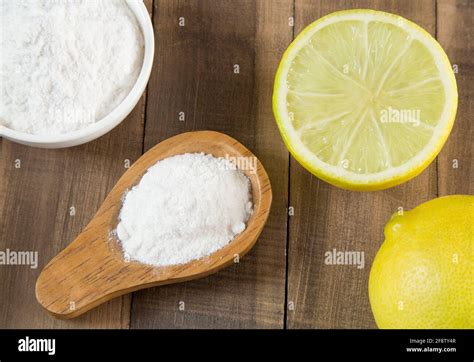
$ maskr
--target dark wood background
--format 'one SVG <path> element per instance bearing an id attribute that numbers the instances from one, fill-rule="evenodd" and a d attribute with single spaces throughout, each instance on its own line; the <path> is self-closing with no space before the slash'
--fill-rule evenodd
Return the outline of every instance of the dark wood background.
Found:
<path id="1" fill-rule="evenodd" d="M 304 0 L 145 0 L 154 24 L 156 44 L 154 67 L 146 93 L 129 117 L 110 133 L 88 144 L 68 149 L 49 150 L 26 147 L 4 140 L 0 140 L 0 249 L 39 251 L 39 266 L 36 270 L 23 266 L 0 266 L 0 328 L 371 328 L 375 327 L 368 299 L 367 284 L 371 263 L 383 239 L 383 226 L 399 206 L 408 209 L 437 196 L 474 193 L 471 116 L 474 112 L 472 99 L 474 90 L 473 34 L 474 2 L 467 0 L 361 0 L 353 1 L 331 0 L 314 1 Z M 350 192 L 336 188 L 312 176 L 290 157 L 279 135 L 271 110 L 271 99 L 274 74 L 282 53 L 295 36 L 309 23 L 330 12 L 350 8 L 371 8 L 397 13 L 419 24 L 439 40 L 452 62 L 458 66 L 459 109 L 453 132 L 438 158 L 418 177 L 400 186 L 388 190 L 368 193 Z M 217 130 L 228 134 L 240 141 L 258 156 L 268 171 L 273 186 L 274 202 L 268 223 L 255 247 L 241 262 L 207 278 L 190 282 L 145 290 L 113 300 L 74 320 L 62 321 L 49 316 L 36 302 L 34 288 L 36 279 L 42 267 L 74 238 L 93 216 L 108 192 L 123 173 L 125 160 L 135 161 L 142 153 L 164 139 L 182 132 L 203 129 Z M 334 249 L 365 251 L 365 268 L 324 265 L 324 252 Z M 185 112 L 185 122 L 178 120 L 179 112 Z M 294 207 L 294 216 L 288 216 L 288 206 Z M 234 74 L 234 64 L 239 64 L 240 74 Z M 184 17 L 185 26 L 179 27 L 179 17 Z M 15 168 L 15 160 L 21 160 L 21 168 Z M 76 209 L 75 216 L 70 216 L 70 206 Z M 296 21 L 293 27 L 288 24 L 291 16 Z M 458 160 L 458 168 L 453 168 L 453 160 Z M 179 310 L 180 302 L 184 302 L 184 310 Z"/>

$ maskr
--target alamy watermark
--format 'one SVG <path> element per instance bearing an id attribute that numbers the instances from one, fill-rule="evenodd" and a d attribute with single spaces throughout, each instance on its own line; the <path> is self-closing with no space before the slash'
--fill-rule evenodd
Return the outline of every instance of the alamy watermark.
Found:
<path id="1" fill-rule="evenodd" d="M 74 125 L 78 124 L 83 125 L 88 125 L 97 122 L 95 111 L 92 109 L 86 109 L 74 107 L 65 107 L 56 109 L 48 111 L 48 118 L 54 120 L 63 124 L 70 124 Z"/>
<path id="2" fill-rule="evenodd" d="M 28 266 L 32 269 L 36 269 L 38 266 L 38 251 L 19 251 L 11 250 L 7 248 L 5 251 L 0 251 L 0 265 L 23 265 Z"/>
<path id="3" fill-rule="evenodd" d="M 253 157 L 235 156 L 231 156 L 226 154 L 224 157 L 227 161 L 229 161 L 226 166 L 233 170 L 238 169 L 242 171 L 247 171 L 252 174 L 256 173 L 257 167 L 257 158 L 252 156 Z"/>
<path id="4" fill-rule="evenodd" d="M 18 340 L 18 352 L 45 352 L 49 355 L 55 355 L 56 347 L 56 339 L 52 339 L 44 338 L 45 339 L 38 338 L 31 338 L 27 336 Z"/>
<path id="5" fill-rule="evenodd" d="M 380 110 L 380 122 L 385 123 L 395 123 L 412 124 L 416 127 L 420 125 L 421 119 L 420 120 L 421 113 L 421 109 L 398 109 L 390 107 Z"/>
<path id="6" fill-rule="evenodd" d="M 363 251 L 339 251 L 334 248 L 330 251 L 326 251 L 324 255 L 325 258 L 323 262 L 327 265 L 351 265 L 355 266 L 359 269 L 363 269 L 365 266 L 365 256 Z"/>

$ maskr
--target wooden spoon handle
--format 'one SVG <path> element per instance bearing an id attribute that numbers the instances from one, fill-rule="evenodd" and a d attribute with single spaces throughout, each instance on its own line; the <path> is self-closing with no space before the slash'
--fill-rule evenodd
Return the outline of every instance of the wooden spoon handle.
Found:
<path id="1" fill-rule="evenodd" d="M 111 252 L 108 240 L 104 240 L 104 228 L 89 226 L 65 249 L 48 264 L 41 273 L 36 284 L 36 295 L 38 302 L 48 311 L 59 318 L 73 318 L 106 301 L 135 289 L 131 280 L 136 280 L 136 275 L 133 279 L 128 277 L 133 274 L 136 267 L 133 263 L 126 263 L 115 253 Z M 147 282 L 140 279 L 140 283 Z"/>

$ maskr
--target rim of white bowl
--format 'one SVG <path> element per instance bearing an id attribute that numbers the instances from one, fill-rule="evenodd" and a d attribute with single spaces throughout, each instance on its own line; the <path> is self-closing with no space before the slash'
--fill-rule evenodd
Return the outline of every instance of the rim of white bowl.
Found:
<path id="1" fill-rule="evenodd" d="M 50 148 L 60 148 L 76 146 L 96 139 L 107 133 L 118 125 L 129 115 L 140 99 L 148 83 L 152 68 L 154 55 L 154 31 L 148 11 L 142 0 L 126 0 L 128 5 L 137 19 L 143 35 L 144 41 L 144 56 L 141 70 L 137 79 L 134 85 L 129 93 L 119 105 L 106 116 L 100 120 L 82 129 L 63 134 L 53 135 L 38 135 L 21 132 L 0 125 L 0 136 L 15 142 L 37 147 Z"/>

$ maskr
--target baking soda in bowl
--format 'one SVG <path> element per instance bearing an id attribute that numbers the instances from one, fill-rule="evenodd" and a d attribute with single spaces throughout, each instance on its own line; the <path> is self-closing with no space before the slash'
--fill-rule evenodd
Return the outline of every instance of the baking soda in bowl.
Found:
<path id="1" fill-rule="evenodd" d="M 30 0 L 14 1 L 0 0 L 0 125 L 20 132 L 39 135 L 50 135 L 63 134 L 84 128 L 102 119 L 115 109 L 128 95 L 138 78 L 142 66 L 144 54 L 144 39 L 137 20 L 125 0 L 53 0 Z"/>
<path id="2" fill-rule="evenodd" d="M 138 184 L 125 195 L 117 229 L 117 235 L 121 243 L 126 258 L 150 265 L 161 266 L 181 264 L 207 256 L 224 247 L 246 228 L 246 224 L 252 212 L 251 189 L 250 180 L 230 161 L 224 158 L 218 158 L 200 153 L 173 156 L 160 161 L 148 169 Z"/>

